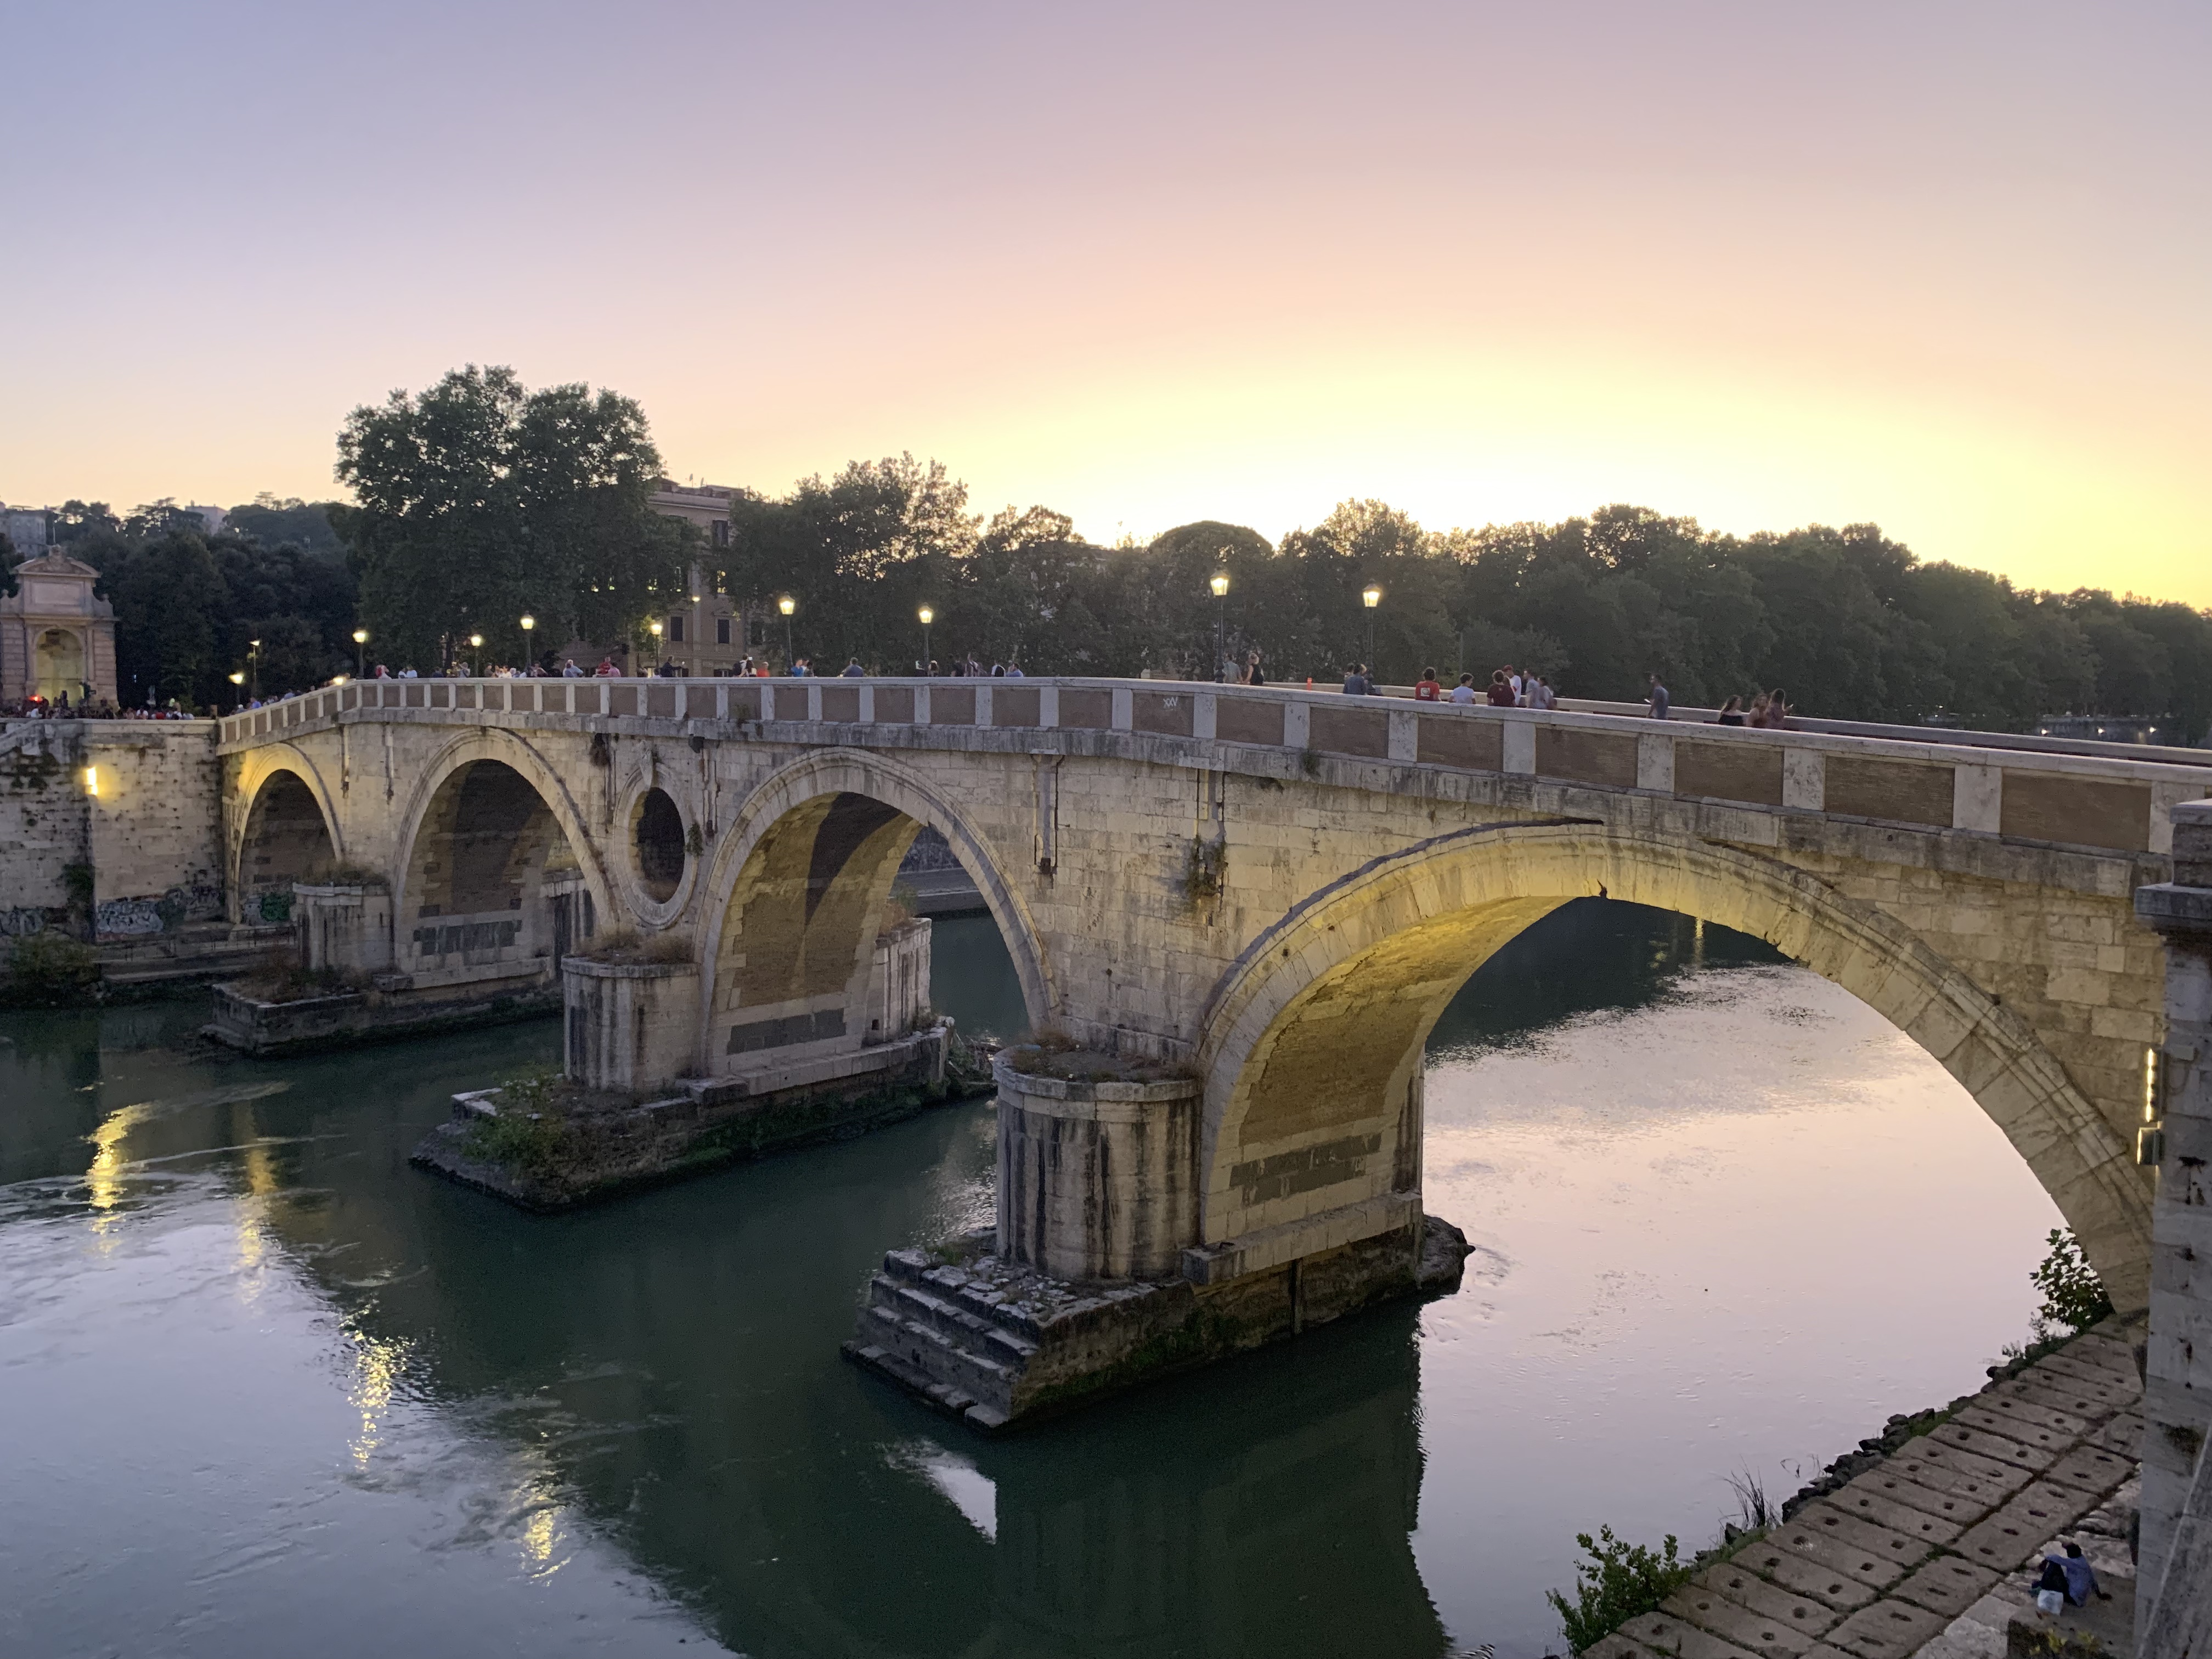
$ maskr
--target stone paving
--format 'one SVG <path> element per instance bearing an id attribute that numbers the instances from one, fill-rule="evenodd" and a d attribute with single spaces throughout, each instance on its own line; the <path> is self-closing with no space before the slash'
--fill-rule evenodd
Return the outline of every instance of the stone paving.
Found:
<path id="1" fill-rule="evenodd" d="M 2130 1328 L 2110 1321 L 2011 1376 L 1991 1383 L 1942 1424 L 1703 1571 L 1657 1612 L 1639 1615 L 1587 1650 L 1584 1659 L 1996 1659 L 2007 1650 L 2007 1626 L 2016 1613 L 2034 1614 L 2029 1566 L 2068 1539 L 2080 1543 L 2112 1598 L 2058 1621 L 2096 1634 L 2122 1656 L 2129 1652 L 2135 1581 L 2128 1538 L 2142 1428 Z"/>

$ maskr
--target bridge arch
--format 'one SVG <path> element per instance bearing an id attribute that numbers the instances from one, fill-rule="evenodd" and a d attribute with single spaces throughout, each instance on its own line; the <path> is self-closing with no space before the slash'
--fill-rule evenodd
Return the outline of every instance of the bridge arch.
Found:
<path id="1" fill-rule="evenodd" d="M 497 727 L 474 728 L 437 752 L 409 795 L 391 877 L 394 897 L 394 960 L 400 971 L 419 974 L 497 961 L 544 961 L 550 974 L 567 951 L 618 912 L 582 813 L 559 775 L 527 742 Z"/>
<path id="2" fill-rule="evenodd" d="M 736 1010 L 751 1006 L 785 1020 L 829 1009 L 842 992 L 860 982 L 901 861 L 920 828 L 940 832 L 975 881 L 1008 948 L 1031 1022 L 1042 1023 L 1053 1007 L 1051 984 L 1037 930 L 1001 866 L 1000 854 L 966 815 L 909 769 L 866 751 L 830 749 L 803 757 L 766 778 L 749 793 L 736 819 L 723 832 L 696 890 L 702 1041 L 709 1066 L 724 1054 Z M 745 947 L 749 919 L 752 938 L 769 941 L 766 953 Z"/>
<path id="3" fill-rule="evenodd" d="M 240 921 L 281 920 L 289 914 L 290 888 L 295 882 L 322 879 L 345 860 L 341 820 L 320 775 L 306 753 L 286 742 L 249 751 L 234 798 L 237 804 L 228 858 L 227 888 Z"/>
<path id="4" fill-rule="evenodd" d="M 1419 1187 L 1423 1047 L 1436 1020 L 1475 968 L 1526 927 L 1572 897 L 1605 896 L 1678 912 L 1758 937 L 1861 998 L 1942 1063 L 1997 1124 L 2050 1194 L 2123 1310 L 2143 1305 L 2148 1295 L 2150 1199 L 2124 1138 L 2073 1084 L 2026 1020 L 1990 997 L 1898 921 L 1797 869 L 1734 848 L 1575 823 L 1472 826 L 1377 859 L 1310 896 L 1238 956 L 1209 998 L 1199 1060 L 1207 1086 L 1200 1157 L 1203 1241 L 1216 1243 L 1345 1203 Z"/>

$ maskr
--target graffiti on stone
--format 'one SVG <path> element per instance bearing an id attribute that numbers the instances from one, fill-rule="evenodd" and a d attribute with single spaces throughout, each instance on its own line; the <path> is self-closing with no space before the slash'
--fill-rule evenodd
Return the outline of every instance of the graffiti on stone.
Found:
<path id="1" fill-rule="evenodd" d="M 99 937 L 137 937 L 159 933 L 165 930 L 159 901 L 143 898 L 103 900 L 95 909 L 95 932 Z"/>
<path id="2" fill-rule="evenodd" d="M 290 921 L 295 896 L 289 890 L 272 890 L 258 894 L 258 912 L 260 921 L 269 923 L 283 923 Z"/>
<path id="3" fill-rule="evenodd" d="M 40 907 L 13 907 L 0 910 L 0 937 L 19 938 L 38 933 L 44 930 L 48 921 L 47 912 Z"/>
<path id="4" fill-rule="evenodd" d="M 221 890 L 210 883 L 193 883 L 171 887 L 163 896 L 164 907 L 175 906 L 179 921 L 203 921 L 219 916 L 222 908 Z"/>

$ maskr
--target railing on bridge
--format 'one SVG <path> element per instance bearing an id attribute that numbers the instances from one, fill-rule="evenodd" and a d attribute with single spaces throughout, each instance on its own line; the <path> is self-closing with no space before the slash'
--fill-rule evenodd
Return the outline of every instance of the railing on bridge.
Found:
<path id="1" fill-rule="evenodd" d="M 1538 711 L 1343 696 L 1341 693 L 1146 680 L 834 678 L 787 679 L 434 679 L 355 681 L 224 718 L 220 738 L 225 749 L 285 739 L 355 713 L 412 710 L 438 720 L 580 718 L 774 727 L 787 725 L 1086 731 L 1296 751 L 1337 760 L 1444 768 L 1563 785 L 1647 792 L 1703 801 L 2124 853 L 2169 851 L 2172 805 L 2212 794 L 2212 757 L 2165 750 L 2154 759 L 2114 756 L 2114 746 L 1907 728 L 1911 737 L 1807 730 L 1755 730 L 1572 710 Z M 763 731 L 761 735 L 820 740 L 816 733 Z"/>

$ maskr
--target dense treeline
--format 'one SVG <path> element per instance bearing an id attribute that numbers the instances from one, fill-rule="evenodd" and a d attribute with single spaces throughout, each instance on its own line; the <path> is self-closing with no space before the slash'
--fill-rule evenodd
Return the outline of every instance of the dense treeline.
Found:
<path id="1" fill-rule="evenodd" d="M 1637 507 L 1609 506 L 1584 519 L 1436 533 L 1379 501 L 1349 501 L 1276 547 L 1252 529 L 1211 521 L 1183 526 L 1141 545 L 1103 548 L 1079 538 L 1067 517 L 1040 507 L 981 520 L 942 466 L 900 457 L 801 482 L 787 497 L 742 499 L 720 580 L 741 598 L 796 598 L 795 648 L 832 672 L 850 655 L 884 672 L 905 672 L 921 653 L 918 608 L 932 606 L 935 654 L 1018 660 L 1031 672 L 1211 674 L 1217 623 L 1233 660 L 1256 647 L 1273 679 L 1332 684 L 1365 648 L 1370 620 L 1379 674 L 1404 683 L 1424 666 L 1486 672 L 1505 662 L 1539 669 L 1568 696 L 1640 700 L 1650 671 L 1665 677 L 1678 703 L 1705 703 L 1779 685 L 1804 714 L 1909 722 L 1946 712 L 1974 726 L 2021 730 L 2047 712 L 2174 717 L 2192 741 L 2212 722 L 2212 614 L 2084 588 L 2065 596 L 2016 590 L 2002 578 L 1949 564 L 1926 564 L 1870 525 L 1729 537 Z M 1384 592 L 1370 619 L 1360 595 L 1370 581 Z M 1216 602 L 1207 585 L 1216 572 L 1230 576 L 1229 594 Z"/>
<path id="2" fill-rule="evenodd" d="M 255 661 L 264 694 L 307 688 L 353 667 L 356 580 L 328 518 L 329 505 L 264 496 L 228 513 L 222 532 L 209 535 L 199 515 L 165 500 L 118 516 L 104 503 L 70 500 L 53 515 L 48 535 L 62 551 L 101 572 L 96 591 L 115 611 L 119 699 L 128 707 L 154 700 L 200 708 L 234 704 L 242 694 L 226 678 Z"/>
<path id="3" fill-rule="evenodd" d="M 1563 695 L 1634 701 L 1656 671 L 1684 705 L 1779 686 L 1804 714 L 1909 722 L 1945 713 L 1972 726 L 2021 730 L 2050 712 L 2174 718 L 2185 740 L 2202 740 L 2212 721 L 2212 613 L 2094 590 L 2036 593 L 1978 570 L 1925 563 L 1870 525 L 1732 537 L 1637 507 L 1615 506 L 1562 522 L 1433 532 L 1380 501 L 1352 501 L 1275 545 L 1251 528 L 1207 520 L 1111 549 L 1085 540 L 1066 515 L 1039 507 L 982 518 L 942 465 L 902 455 L 804 480 L 781 498 L 741 492 L 726 550 L 650 508 L 662 463 L 635 402 L 576 384 L 530 391 L 507 369 L 469 367 L 422 392 L 355 410 L 339 434 L 337 471 L 353 504 L 261 500 L 232 510 L 220 535 L 166 501 L 118 518 L 101 504 L 70 501 L 55 518 L 53 538 L 97 569 L 117 613 L 123 696 L 227 704 L 255 639 L 264 694 L 300 689 L 352 667 L 354 628 L 369 630 L 373 659 L 434 671 L 481 631 L 483 660 L 516 663 L 568 641 L 641 641 L 647 619 L 672 607 L 696 560 L 723 591 L 763 609 L 792 597 L 793 647 L 832 673 L 851 657 L 878 672 L 911 672 L 923 649 L 919 610 L 932 608 L 933 654 L 1018 663 L 1030 672 L 1212 675 L 1217 631 L 1233 662 L 1258 649 L 1272 681 L 1331 684 L 1370 650 L 1381 678 L 1404 683 L 1425 666 L 1481 674 L 1507 661 L 1545 673 Z"/>

